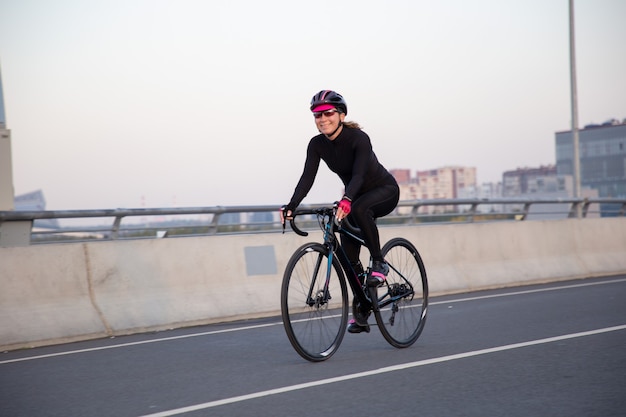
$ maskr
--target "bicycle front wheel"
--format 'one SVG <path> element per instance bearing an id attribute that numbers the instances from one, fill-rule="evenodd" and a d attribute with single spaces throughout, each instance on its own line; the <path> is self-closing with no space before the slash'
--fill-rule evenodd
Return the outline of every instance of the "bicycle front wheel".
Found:
<path id="1" fill-rule="evenodd" d="M 377 289 L 379 310 L 375 315 L 376 321 L 383 336 L 393 347 L 404 348 L 410 346 L 418 339 L 425 325 L 428 303 L 428 286 L 425 266 L 416 248 L 407 240 L 403 238 L 394 238 L 385 244 L 382 249 L 382 253 L 390 268 L 385 284 Z"/>
<path id="2" fill-rule="evenodd" d="M 317 362 L 328 359 L 336 352 L 345 334 L 348 317 L 348 299 L 347 288 L 342 269 L 337 259 L 333 255 L 331 263 L 329 259 L 329 251 L 327 247 L 318 243 L 309 243 L 300 247 L 292 256 L 287 265 L 283 278 L 281 293 L 281 307 L 283 323 L 290 342 L 299 355 L 310 361 Z"/>

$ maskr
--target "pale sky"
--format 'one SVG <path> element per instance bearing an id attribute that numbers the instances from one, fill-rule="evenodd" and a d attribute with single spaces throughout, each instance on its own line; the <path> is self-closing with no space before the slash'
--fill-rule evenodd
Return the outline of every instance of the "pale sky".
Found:
<path id="1" fill-rule="evenodd" d="M 289 199 L 302 170 L 307 142 L 317 133 L 308 106 L 313 93 L 330 88 L 343 94 L 348 104 L 348 119 L 358 121 L 370 136 L 379 160 L 389 169 L 425 170 L 452 165 L 476 167 L 479 182 L 501 181 L 503 171 L 555 163 L 554 133 L 571 128 L 568 0 L 392 0 L 388 1 L 350 0 L 304 2 L 289 0 L 176 1 L 142 0 L 0 0 L 0 63 L 8 128 L 12 133 L 13 172 L 16 195 L 43 189 L 49 210 L 285 204 Z M 626 118 L 626 0 L 575 0 L 579 117 L 579 125 Z M 304 203 L 328 203 L 341 197 L 342 183 L 322 164 L 316 184 Z"/>

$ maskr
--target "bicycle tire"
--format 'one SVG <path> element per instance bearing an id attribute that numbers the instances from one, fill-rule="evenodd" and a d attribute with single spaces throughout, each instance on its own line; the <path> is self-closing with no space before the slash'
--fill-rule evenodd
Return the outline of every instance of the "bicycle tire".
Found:
<path id="1" fill-rule="evenodd" d="M 423 330 L 426 320 L 428 305 L 428 285 L 425 267 L 420 255 L 412 243 L 403 238 L 393 238 L 382 247 L 382 253 L 390 268 L 385 284 L 377 288 L 377 297 L 380 308 L 375 313 L 375 318 L 380 331 L 389 344 L 398 348 L 405 348 L 414 344 Z"/>
<path id="2" fill-rule="evenodd" d="M 320 243 L 307 243 L 296 250 L 290 259 L 285 270 L 281 290 L 281 310 L 283 322 L 289 341 L 298 354 L 308 361 L 317 362 L 327 360 L 337 351 L 345 335 L 348 318 L 348 293 L 343 271 L 337 258 L 333 257 L 330 274 L 329 287 L 330 300 L 324 298 L 324 284 L 327 277 L 329 249 Z"/>

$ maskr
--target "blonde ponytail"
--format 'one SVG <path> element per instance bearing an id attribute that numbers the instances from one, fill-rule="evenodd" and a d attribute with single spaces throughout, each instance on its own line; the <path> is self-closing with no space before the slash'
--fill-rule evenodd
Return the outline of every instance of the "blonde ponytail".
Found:
<path id="1" fill-rule="evenodd" d="M 343 124 L 346 128 L 357 129 L 362 129 L 360 125 L 357 122 L 353 121 L 344 121 Z"/>

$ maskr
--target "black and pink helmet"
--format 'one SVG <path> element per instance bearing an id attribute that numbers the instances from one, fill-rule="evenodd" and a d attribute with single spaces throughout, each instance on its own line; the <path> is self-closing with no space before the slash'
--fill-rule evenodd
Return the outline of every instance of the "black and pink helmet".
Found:
<path id="1" fill-rule="evenodd" d="M 344 99 L 341 95 L 334 91 L 330 90 L 323 90 L 314 95 L 311 101 L 310 109 L 312 112 L 316 112 L 328 110 L 334 108 L 347 115 L 347 105 Z"/>

